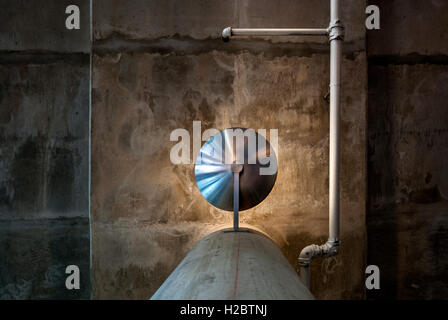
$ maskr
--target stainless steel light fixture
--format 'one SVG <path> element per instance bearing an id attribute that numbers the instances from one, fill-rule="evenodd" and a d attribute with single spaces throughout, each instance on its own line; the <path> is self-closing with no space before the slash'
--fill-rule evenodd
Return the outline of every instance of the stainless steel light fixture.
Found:
<path id="1" fill-rule="evenodd" d="M 201 149 L 195 163 L 195 177 L 198 188 L 205 199 L 214 206 L 221 209 L 234 212 L 234 230 L 239 230 L 239 211 L 247 210 L 257 205 L 266 198 L 274 186 L 277 175 L 277 164 L 275 153 L 266 139 L 255 131 L 241 128 L 233 128 L 221 131 L 207 141 Z M 261 168 L 267 165 L 263 160 L 267 155 L 274 163 L 275 167 L 271 175 L 261 174 Z M 238 144 L 235 132 L 240 132 L 242 142 Z"/>

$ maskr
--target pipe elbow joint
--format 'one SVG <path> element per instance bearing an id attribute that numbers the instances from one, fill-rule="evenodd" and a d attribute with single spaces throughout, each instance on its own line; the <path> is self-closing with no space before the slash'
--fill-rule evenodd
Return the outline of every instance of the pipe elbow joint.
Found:
<path id="1" fill-rule="evenodd" d="M 311 264 L 311 261 L 316 257 L 320 255 L 321 251 L 321 247 L 317 245 L 313 244 L 306 247 L 301 251 L 298 260 L 300 266 L 305 267 Z"/>
<path id="2" fill-rule="evenodd" d="M 228 28 L 223 29 L 221 36 L 222 40 L 225 42 L 229 42 L 232 35 L 232 28 L 230 27 L 226 27 Z"/>
<path id="3" fill-rule="evenodd" d="M 314 258 L 321 257 L 325 257 L 323 258 L 334 256 L 338 254 L 339 250 L 339 241 L 333 241 L 329 240 L 323 245 L 310 245 L 304 248 L 299 255 L 298 262 L 301 267 L 308 267 L 311 263 Z"/>
<path id="4" fill-rule="evenodd" d="M 332 241 L 330 240 L 322 246 L 323 248 L 323 257 L 329 257 L 337 255 L 339 251 L 339 241 Z"/>

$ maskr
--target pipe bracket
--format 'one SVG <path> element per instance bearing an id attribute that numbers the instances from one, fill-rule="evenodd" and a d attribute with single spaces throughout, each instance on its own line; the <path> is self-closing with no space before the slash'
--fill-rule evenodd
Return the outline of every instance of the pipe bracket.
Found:
<path id="1" fill-rule="evenodd" d="M 328 28 L 329 38 L 329 40 L 330 42 L 334 40 L 339 40 L 343 41 L 345 36 L 345 28 L 341 21 L 340 20 L 336 20 L 331 22 Z"/>

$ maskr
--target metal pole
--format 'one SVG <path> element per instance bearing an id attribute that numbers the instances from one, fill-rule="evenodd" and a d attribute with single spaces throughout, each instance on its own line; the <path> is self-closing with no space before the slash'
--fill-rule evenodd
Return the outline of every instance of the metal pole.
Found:
<path id="1" fill-rule="evenodd" d="M 239 231 L 239 188 L 240 190 L 239 182 L 240 174 L 243 170 L 244 167 L 243 164 L 239 164 L 235 162 L 231 166 L 231 170 L 233 174 L 234 187 L 233 189 L 234 191 L 233 196 L 234 204 L 233 208 L 234 214 L 234 231 Z"/>
<path id="2" fill-rule="evenodd" d="M 236 232 L 239 228 L 239 174 L 241 173 L 237 172 L 235 172 L 233 173 L 234 181 L 234 209 L 233 207 L 234 215 L 234 229 Z"/>

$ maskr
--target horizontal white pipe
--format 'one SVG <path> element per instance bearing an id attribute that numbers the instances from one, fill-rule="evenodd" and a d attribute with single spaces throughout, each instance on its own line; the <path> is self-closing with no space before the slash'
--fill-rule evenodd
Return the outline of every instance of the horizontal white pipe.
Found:
<path id="1" fill-rule="evenodd" d="M 231 35 L 240 36 L 292 36 L 299 35 L 320 36 L 324 36 L 328 35 L 328 29 L 314 29 L 310 28 L 306 29 L 299 29 L 295 28 L 291 29 L 285 28 L 253 28 L 249 29 L 243 28 L 231 28 Z"/>
<path id="2" fill-rule="evenodd" d="M 297 28 L 241 28 L 236 28 L 226 27 L 222 32 L 222 39 L 225 41 L 229 41 L 232 36 L 301 36 L 327 36 L 329 32 L 328 27 L 327 29 Z"/>

